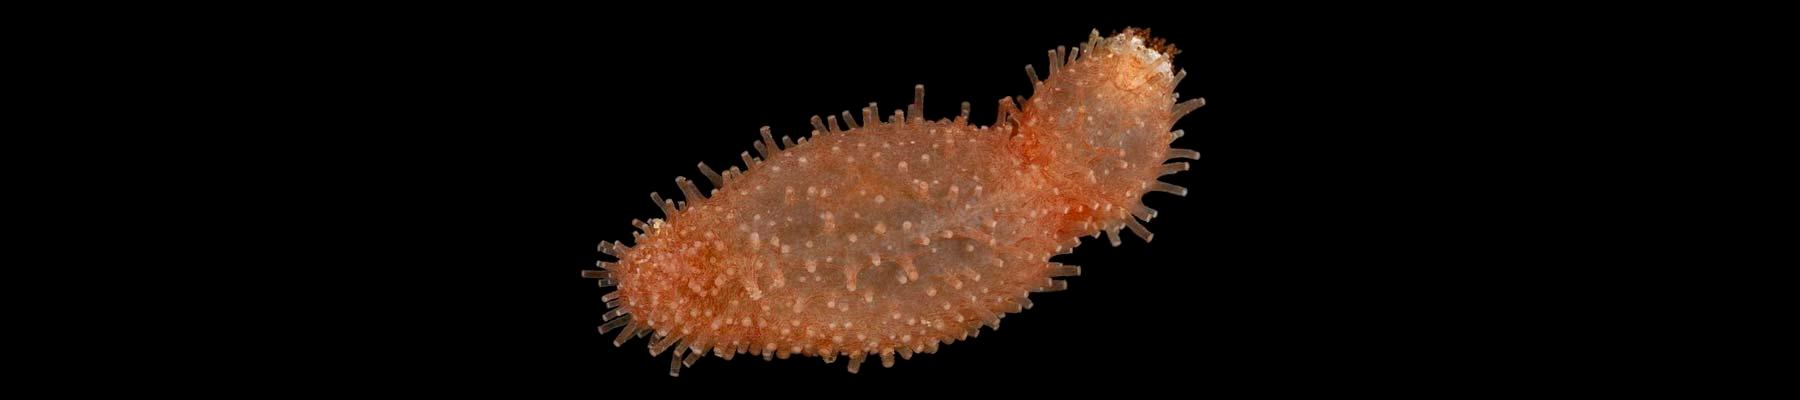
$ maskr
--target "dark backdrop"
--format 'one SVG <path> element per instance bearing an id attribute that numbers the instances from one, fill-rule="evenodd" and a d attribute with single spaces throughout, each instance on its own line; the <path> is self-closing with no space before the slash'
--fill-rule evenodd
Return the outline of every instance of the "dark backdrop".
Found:
<path id="1" fill-rule="evenodd" d="M 1408 246 L 1371 206 L 1430 202 L 1382 191 L 1381 177 L 1366 166 L 1394 162 L 1360 153 L 1396 142 L 1394 131 L 1339 126 L 1384 93 L 1340 89 L 1375 79 L 1348 73 L 1383 59 L 1368 43 L 1334 36 L 1329 29 L 1300 33 L 1267 14 L 1143 9 L 1132 16 L 965 15 L 950 11 L 929 17 L 881 18 L 864 13 L 698 20 L 620 13 L 597 16 L 412 16 L 413 23 L 345 32 L 327 60 L 296 60 L 295 86 L 331 97 L 304 110 L 319 117 L 299 141 L 330 150 L 308 165 L 349 170 L 322 204 L 356 209 L 359 215 L 330 238 L 336 245 L 377 254 L 321 261 L 350 272 L 350 284 L 375 301 L 358 301 L 328 330 L 333 349 L 344 352 L 337 374 L 359 380 L 591 391 L 638 386 L 807 388 L 841 382 L 872 390 L 927 382 L 942 391 L 974 384 L 1053 388 L 1078 385 L 1123 389 L 1178 389 L 1193 393 L 1402 384 L 1457 374 L 1434 367 L 1458 352 L 1430 350 L 1437 337 L 1465 327 L 1423 323 L 1452 312 L 1419 299 L 1409 282 L 1429 270 L 1393 267 Z M 805 134 L 810 116 L 832 114 L 876 101 L 889 111 L 909 102 L 913 84 L 927 85 L 929 117 L 954 116 L 960 101 L 971 101 L 976 123 L 991 124 L 997 98 L 1028 93 L 1023 64 L 1045 65 L 1045 49 L 1081 42 L 1093 28 L 1108 34 L 1127 26 L 1147 27 L 1182 48 L 1175 64 L 1190 73 L 1179 89 L 1183 98 L 1205 96 L 1210 104 L 1176 125 L 1188 134 L 1175 145 L 1204 153 L 1190 171 L 1167 179 L 1192 190 L 1186 198 L 1153 193 L 1155 243 L 1129 238 L 1117 249 L 1093 239 L 1062 261 L 1084 267 L 1065 292 L 1033 295 L 1036 308 L 1005 318 L 1003 328 L 884 369 L 872 357 L 857 376 L 814 359 L 705 358 L 676 378 L 667 377 L 668 355 L 649 357 L 640 338 L 619 349 L 598 333 L 604 291 L 577 275 L 598 260 L 597 242 L 629 239 L 629 220 L 659 215 L 647 193 L 677 194 L 674 176 L 699 177 L 693 165 L 730 166 L 768 124 L 778 136 Z"/>

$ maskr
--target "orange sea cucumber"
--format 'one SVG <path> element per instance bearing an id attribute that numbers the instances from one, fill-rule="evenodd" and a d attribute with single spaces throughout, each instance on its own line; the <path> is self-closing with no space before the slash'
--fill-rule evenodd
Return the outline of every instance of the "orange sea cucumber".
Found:
<path id="1" fill-rule="evenodd" d="M 884 121 L 873 102 L 857 116 L 814 118 L 811 137 L 777 141 L 766 126 L 754 148 L 763 158 L 741 153 L 745 166 L 718 173 L 701 162 L 698 168 L 714 188 L 706 197 L 692 180 L 675 178 L 686 201 L 671 201 L 651 193 L 666 218 L 636 221 L 635 244 L 602 242 L 598 250 L 617 259 L 582 275 L 618 289 L 602 297 L 609 309 L 599 332 L 619 331 L 613 344 L 648 335 L 651 355 L 672 349 L 671 376 L 709 352 L 726 359 L 746 353 L 764 357 L 817 356 L 829 362 L 846 355 L 850 372 L 856 373 L 867 356 L 879 357 L 883 365 L 963 339 L 1030 305 L 1029 292 L 1064 290 L 1066 282 L 1054 278 L 1078 275 L 1081 268 L 1047 261 L 1078 246 L 1080 237 L 1105 233 L 1116 247 L 1123 228 L 1149 241 L 1152 235 L 1138 220 L 1148 221 L 1157 214 L 1139 201 L 1151 190 L 1185 195 L 1187 190 L 1156 179 L 1189 168 L 1173 159 L 1198 159 L 1198 152 L 1168 147 L 1183 131 L 1169 131 L 1175 121 L 1204 104 L 1203 98 L 1179 102 L 1173 89 L 1186 73 L 1172 69 L 1173 48 L 1139 30 L 1129 29 L 1108 38 L 1096 31 L 1080 46 L 1050 50 L 1047 79 L 1039 80 L 1033 67 L 1026 67 L 1034 91 L 1027 100 L 1000 99 L 998 120 L 991 126 L 971 125 L 966 101 L 961 116 L 932 122 L 922 117 L 923 86 L 915 87 L 915 102 Z"/>

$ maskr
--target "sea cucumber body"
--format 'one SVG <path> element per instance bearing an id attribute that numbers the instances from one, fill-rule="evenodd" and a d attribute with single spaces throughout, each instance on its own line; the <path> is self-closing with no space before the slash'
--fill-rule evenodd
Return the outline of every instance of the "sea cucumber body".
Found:
<path id="1" fill-rule="evenodd" d="M 604 242 L 601 250 L 620 259 L 586 275 L 619 289 L 606 297 L 613 310 L 600 330 L 623 329 L 615 344 L 649 331 L 651 354 L 675 348 L 671 374 L 708 352 L 727 358 L 743 353 L 785 358 L 793 354 L 823 357 L 828 362 L 844 354 L 853 373 L 869 355 L 891 366 L 895 357 L 935 351 L 939 344 L 961 340 L 987 326 L 997 328 L 1004 314 L 1031 307 L 1030 292 L 1062 290 L 1067 283 L 1053 278 L 1077 275 L 1080 269 L 1047 261 L 1077 245 L 1079 237 L 1106 231 L 1116 245 L 1120 228 L 1150 237 L 1133 216 L 1147 220 L 1155 214 L 1138 201 L 1149 190 L 1185 193 L 1155 178 L 1186 166 L 1168 167 L 1170 126 L 1183 112 L 1170 92 L 1177 80 L 1166 55 L 1144 46 L 1143 37 L 1130 32 L 1110 38 L 1093 37 L 1079 49 L 1089 55 L 1080 59 L 1053 51 L 1049 80 L 1034 83 L 1034 95 L 1017 110 L 1011 98 L 1001 102 L 1001 120 L 990 128 L 969 124 L 966 116 L 930 122 L 920 116 L 923 89 L 909 111 L 878 122 L 879 109 L 865 107 L 860 125 L 847 113 L 844 127 L 834 118 L 808 138 L 781 147 L 765 129 L 761 161 L 745 154 L 746 170 L 717 174 L 702 164 L 702 173 L 717 188 L 704 197 L 692 182 L 678 177 L 686 205 L 655 198 L 668 216 L 641 224 L 634 246 Z"/>

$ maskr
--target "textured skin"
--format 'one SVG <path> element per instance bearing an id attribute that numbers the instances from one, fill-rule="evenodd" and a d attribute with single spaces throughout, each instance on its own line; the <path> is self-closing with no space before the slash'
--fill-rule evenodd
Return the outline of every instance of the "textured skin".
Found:
<path id="1" fill-rule="evenodd" d="M 865 108 L 862 127 L 842 130 L 834 120 L 811 138 L 780 150 L 765 130 L 765 160 L 750 159 L 746 172 L 727 171 L 708 199 L 689 182 L 678 178 L 688 203 L 684 209 L 660 200 L 669 216 L 646 223 L 634 246 L 606 243 L 601 249 L 620 258 L 589 275 L 619 288 L 607 297 L 617 307 L 602 330 L 624 329 L 615 343 L 650 329 L 652 354 L 675 347 L 671 373 L 710 350 L 725 358 L 744 352 L 770 357 L 803 354 L 831 361 L 839 355 L 849 356 L 852 373 L 870 355 L 891 366 L 894 356 L 935 351 L 938 344 L 964 339 L 985 325 L 997 328 L 1002 315 L 1029 307 L 1028 293 L 1066 288 L 1056 277 L 1078 274 L 1078 268 L 1049 262 L 1049 257 L 1070 251 L 1080 237 L 1109 231 L 1116 246 L 1120 228 L 1149 237 L 1132 215 L 1148 220 L 1154 213 L 1138 201 L 1149 190 L 1186 193 L 1155 178 L 1187 167 L 1185 163 L 1162 165 L 1171 155 L 1169 126 L 1196 103 L 1175 104 L 1170 57 L 1147 47 L 1140 32 L 1129 31 L 1111 38 L 1092 37 L 1076 62 L 1052 50 L 1051 72 L 1017 112 L 1010 99 L 1001 100 L 1002 120 L 992 127 L 969 125 L 966 117 L 928 122 L 912 111 L 870 125 L 878 110 Z"/>

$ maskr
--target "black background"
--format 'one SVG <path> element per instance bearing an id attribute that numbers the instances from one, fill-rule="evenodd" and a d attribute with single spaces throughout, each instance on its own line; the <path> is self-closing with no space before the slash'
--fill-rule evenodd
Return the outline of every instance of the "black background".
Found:
<path id="1" fill-rule="evenodd" d="M 1472 279 L 1425 267 L 1437 250 L 1429 229 L 1389 217 L 1429 208 L 1459 193 L 1414 190 L 1448 178 L 1414 177 L 1401 188 L 1386 174 L 1411 165 L 1373 154 L 1428 141 L 1397 126 L 1346 127 L 1398 94 L 1368 69 L 1388 69 L 1379 40 L 1336 36 L 1327 28 L 1300 32 L 1269 14 L 1140 10 L 1129 16 L 964 15 L 949 10 L 931 18 L 859 13 L 678 20 L 620 13 L 593 18 L 408 14 L 405 24 L 318 24 L 279 43 L 282 49 L 323 43 L 303 56 L 267 60 L 293 72 L 281 79 L 300 99 L 290 145 L 313 150 L 284 180 L 332 188 L 329 193 L 277 193 L 309 204 L 293 212 L 300 226 L 334 228 L 310 268 L 346 272 L 327 289 L 294 301 L 327 322 L 294 328 L 316 334 L 296 345 L 295 358 L 332 360 L 322 379 L 590 392 L 634 386 L 800 389 L 846 384 L 865 389 L 1015 385 L 1022 388 L 1087 387 L 1213 393 L 1330 389 L 1356 386 L 1398 387 L 1457 379 L 1492 346 L 1446 340 L 1480 328 L 1459 318 L 1466 308 L 1427 300 Z M 597 332 L 605 292 L 577 274 L 605 257 L 594 251 L 598 241 L 629 239 L 630 221 L 659 215 L 647 193 L 678 197 L 674 176 L 699 177 L 694 165 L 732 166 L 766 124 L 779 136 L 809 132 L 808 119 L 875 102 L 890 110 L 910 102 L 912 85 L 926 84 L 928 117 L 953 116 L 961 100 L 973 103 L 975 122 L 991 123 L 997 98 L 1029 93 L 1022 65 L 1045 66 L 1047 49 L 1081 42 L 1094 28 L 1107 35 L 1128 26 L 1146 27 L 1182 48 L 1174 63 L 1190 73 L 1179 89 L 1183 98 L 1206 97 L 1209 104 L 1176 125 L 1188 134 L 1175 147 L 1198 149 L 1205 157 L 1168 181 L 1190 188 L 1188 197 L 1152 193 L 1154 244 L 1130 237 L 1117 249 L 1096 238 L 1059 261 L 1084 267 L 1065 292 L 1033 295 L 1036 308 L 1006 317 L 1002 328 L 883 369 L 872 357 L 855 376 L 815 359 L 706 358 L 671 379 L 666 354 L 651 359 L 639 338 L 618 349 Z"/>

